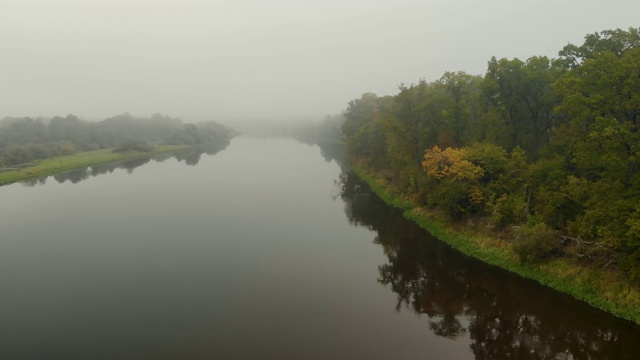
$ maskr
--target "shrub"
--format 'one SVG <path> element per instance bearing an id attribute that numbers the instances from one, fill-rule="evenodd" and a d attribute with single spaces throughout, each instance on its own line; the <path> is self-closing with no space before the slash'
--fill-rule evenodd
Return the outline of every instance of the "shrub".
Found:
<path id="1" fill-rule="evenodd" d="M 8 165 L 16 165 L 26 163 L 32 160 L 31 155 L 27 150 L 26 147 L 21 146 L 17 145 L 12 145 L 5 149 L 4 154 L 4 159 Z"/>
<path id="2" fill-rule="evenodd" d="M 525 210 L 526 204 L 522 198 L 515 195 L 508 195 L 504 194 L 496 200 L 492 207 L 492 212 L 491 216 L 496 225 L 500 227 L 521 222 L 525 214 Z"/>
<path id="3" fill-rule="evenodd" d="M 628 256 L 620 260 L 620 267 L 627 275 L 634 284 L 640 284 L 640 250 L 636 250 Z"/>
<path id="4" fill-rule="evenodd" d="M 76 153 L 76 149 L 74 145 L 72 143 L 68 142 L 64 142 L 59 145 L 60 153 L 61 151 L 62 155 L 72 155 Z"/>
<path id="5" fill-rule="evenodd" d="M 149 152 L 153 151 L 153 147 L 145 142 L 138 140 L 127 140 L 113 150 L 114 153 L 120 152 L 133 151 Z"/>
<path id="6" fill-rule="evenodd" d="M 513 245 L 513 249 L 522 262 L 527 262 L 531 263 L 536 262 L 542 262 L 559 250 L 560 243 L 556 238 L 552 230 L 547 225 L 540 223 L 530 227 L 526 226 L 521 228 L 516 231 L 517 239 Z"/>

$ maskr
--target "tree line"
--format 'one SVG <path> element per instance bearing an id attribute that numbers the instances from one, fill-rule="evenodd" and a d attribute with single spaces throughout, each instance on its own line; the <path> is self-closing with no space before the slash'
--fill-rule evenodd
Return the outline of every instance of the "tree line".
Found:
<path id="1" fill-rule="evenodd" d="M 203 122 L 196 124 L 183 124 L 181 120 L 160 114 L 155 114 L 148 118 L 134 117 L 126 113 L 95 122 L 87 121 L 74 115 L 58 116 L 48 119 L 24 117 L 6 117 L 0 121 L 0 166 L 9 166 L 27 163 L 34 160 L 64 155 L 70 155 L 76 152 L 112 148 L 116 151 L 152 151 L 154 145 L 186 145 L 222 148 L 228 145 L 232 132 L 224 126 L 212 121 Z"/>
<path id="2" fill-rule="evenodd" d="M 617 266 L 636 281 L 640 280 L 640 77 L 640 27 L 602 31 L 587 35 L 582 45 L 569 44 L 559 51 L 557 58 L 535 56 L 525 59 L 490 58 L 485 75 L 477 76 L 461 72 L 447 72 L 434 82 L 423 80 L 411 85 L 401 85 L 395 96 L 378 96 L 370 92 L 348 103 L 341 129 L 344 135 L 353 161 L 384 177 L 400 194 L 421 206 L 440 209 L 456 220 L 471 216 L 488 219 L 497 230 L 516 228 L 514 248 L 523 261 L 540 261 L 553 256 L 574 256 L 606 266 Z"/>

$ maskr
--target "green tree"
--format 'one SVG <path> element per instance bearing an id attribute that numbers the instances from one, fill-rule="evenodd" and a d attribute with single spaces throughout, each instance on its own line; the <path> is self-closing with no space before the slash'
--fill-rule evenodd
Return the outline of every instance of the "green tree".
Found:
<path id="1" fill-rule="evenodd" d="M 477 135 L 479 129 L 475 128 L 481 115 L 481 111 L 479 103 L 480 85 L 483 77 L 470 75 L 464 72 L 446 72 L 434 85 L 442 88 L 442 104 L 441 113 L 443 125 L 439 136 L 446 134 L 450 135 L 453 140 L 452 146 L 463 146 L 468 144 L 475 140 L 480 140 Z"/>
<path id="2" fill-rule="evenodd" d="M 606 30 L 586 35 L 584 43 L 580 46 L 569 44 L 564 47 L 559 53 L 559 64 L 568 69 L 573 69 L 579 66 L 587 59 L 592 58 L 604 52 L 610 52 L 620 58 L 627 50 L 640 48 L 640 28 L 635 28 L 631 27 L 626 31 L 620 29 L 610 30 Z"/>
<path id="3" fill-rule="evenodd" d="M 498 59 L 494 57 L 489 61 L 488 68 L 483 85 L 484 96 L 487 100 L 488 110 L 488 116 L 493 116 L 501 121 L 502 128 L 495 137 L 499 144 L 508 149 L 512 149 L 518 146 L 526 150 L 529 155 L 535 158 L 539 149 L 548 141 L 550 131 L 555 125 L 556 115 L 553 110 L 556 103 L 556 98 L 553 91 L 553 84 L 561 72 L 547 57 L 531 57 L 525 62 L 518 59 Z"/>

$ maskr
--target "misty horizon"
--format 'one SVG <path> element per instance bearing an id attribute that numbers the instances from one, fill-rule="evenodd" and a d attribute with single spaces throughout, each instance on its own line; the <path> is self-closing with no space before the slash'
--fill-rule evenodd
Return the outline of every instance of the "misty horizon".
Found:
<path id="1" fill-rule="evenodd" d="M 339 2 L 247 1 L 242 2 L 162 1 L 88 1 L 66 0 L 53 3 L 35 0 L 13 1 L 0 1 L 0 40 L 2 77 L 0 117 L 50 117 L 72 114 L 87 120 L 98 120 L 124 113 L 145 117 L 159 112 L 189 122 L 211 120 L 222 122 L 260 119 L 265 122 L 317 119 L 344 111 L 349 101 L 369 92 L 383 96 L 397 93 L 398 85 L 437 80 L 445 71 L 463 71 L 475 75 L 484 74 L 490 56 L 525 59 L 532 56 L 555 56 L 566 43 L 580 43 L 586 34 L 608 29 L 637 27 L 636 18 L 640 5 L 629 2 L 553 1 L 493 1 L 485 4 L 468 1 Z"/>

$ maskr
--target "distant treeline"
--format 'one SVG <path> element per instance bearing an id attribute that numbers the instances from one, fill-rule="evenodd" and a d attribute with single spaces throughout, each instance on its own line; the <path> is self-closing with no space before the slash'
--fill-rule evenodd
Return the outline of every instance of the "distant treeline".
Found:
<path id="1" fill-rule="evenodd" d="M 560 51 L 557 59 L 537 55 L 526 60 L 491 58 L 484 76 L 476 76 L 461 72 L 447 72 L 439 80 L 400 86 L 398 95 L 381 97 L 368 93 L 348 104 L 342 129 L 352 158 L 356 163 L 383 177 L 403 196 L 426 208 L 438 208 L 457 220 L 469 216 L 486 218 L 496 230 L 516 228 L 513 247 L 524 261 L 540 261 L 553 256 L 572 256 L 599 264 L 601 268 L 619 267 L 635 280 L 640 278 L 640 28 L 604 31 L 587 35 L 582 45 L 569 44 Z"/>
<path id="2" fill-rule="evenodd" d="M 321 152 L 321 154 L 327 162 L 334 161 L 340 166 L 344 168 L 349 167 L 349 158 L 341 130 L 341 127 L 344 122 L 344 114 L 328 115 L 323 120 L 316 122 L 299 123 L 290 128 L 288 132 L 289 136 L 302 143 L 310 145 L 317 145 Z"/>
<path id="3" fill-rule="evenodd" d="M 149 118 L 138 118 L 125 113 L 97 122 L 85 121 L 73 115 L 62 117 L 57 116 L 51 119 L 16 118 L 8 117 L 0 120 L 0 166 L 15 165 L 29 162 L 33 160 L 63 155 L 70 155 L 76 152 L 112 148 L 116 151 L 151 151 L 154 145 L 192 145 L 224 148 L 228 143 L 232 132 L 224 126 L 211 121 L 194 124 L 185 124 L 179 119 L 159 114 L 155 114 Z"/>
<path id="4" fill-rule="evenodd" d="M 343 136 L 341 130 L 342 125 L 344 122 L 344 114 L 339 114 L 337 115 L 328 115 L 322 120 L 318 122 L 304 122 L 298 123 L 291 127 L 290 132 L 292 137 L 302 142 L 309 144 L 315 144 L 321 142 L 343 142 Z"/>

